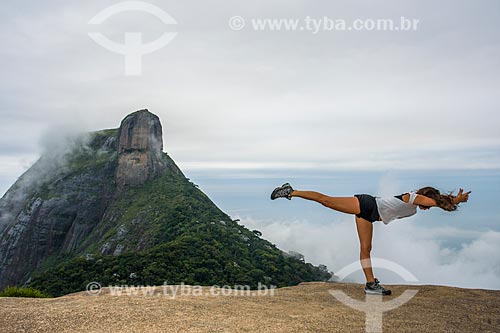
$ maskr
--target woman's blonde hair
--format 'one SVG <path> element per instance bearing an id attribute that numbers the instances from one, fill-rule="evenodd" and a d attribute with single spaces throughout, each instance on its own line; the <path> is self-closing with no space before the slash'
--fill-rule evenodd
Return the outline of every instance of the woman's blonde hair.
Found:
<path id="1" fill-rule="evenodd" d="M 455 211 L 459 206 L 453 202 L 453 195 L 449 194 L 441 194 L 440 191 L 432 187 L 428 186 L 429 187 L 424 187 L 418 190 L 416 193 L 425 196 L 434 200 L 439 208 L 448 211 Z"/>

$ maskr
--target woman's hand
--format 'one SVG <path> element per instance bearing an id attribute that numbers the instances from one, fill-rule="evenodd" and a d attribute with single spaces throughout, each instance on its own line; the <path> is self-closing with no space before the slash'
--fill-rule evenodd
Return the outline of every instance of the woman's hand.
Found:
<path id="1" fill-rule="evenodd" d="M 469 197 L 469 194 L 472 192 L 470 191 L 463 193 L 463 189 L 461 187 L 457 195 L 452 197 L 454 198 L 452 199 L 454 204 L 458 204 L 462 202 L 467 202 Z"/>

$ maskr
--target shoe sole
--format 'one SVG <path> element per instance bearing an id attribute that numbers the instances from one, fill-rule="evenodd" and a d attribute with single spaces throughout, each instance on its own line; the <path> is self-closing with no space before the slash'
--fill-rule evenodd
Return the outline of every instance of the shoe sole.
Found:
<path id="1" fill-rule="evenodd" d="M 277 197 L 275 196 L 276 192 L 277 192 L 283 188 L 283 186 L 281 186 L 277 188 L 273 190 L 273 191 L 270 197 L 271 200 L 274 200 L 278 198 L 285 198 L 289 200 L 291 199 L 288 197 Z M 292 190 L 293 192 L 293 189 Z"/>
<path id="2" fill-rule="evenodd" d="M 279 191 L 280 188 L 276 188 L 275 191 L 274 189 L 270 197 L 272 199 L 270 200 L 274 200 L 278 198 L 276 197 L 275 196 L 276 192 Z"/>
<path id="3" fill-rule="evenodd" d="M 392 294 L 393 293 L 389 290 L 387 290 L 383 292 L 379 292 L 371 290 L 366 290 L 365 288 L 365 294 L 372 295 L 380 295 L 387 296 Z"/>

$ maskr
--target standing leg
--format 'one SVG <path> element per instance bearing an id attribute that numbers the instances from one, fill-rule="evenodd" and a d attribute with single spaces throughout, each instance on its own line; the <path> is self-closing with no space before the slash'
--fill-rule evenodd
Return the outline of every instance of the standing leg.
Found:
<path id="1" fill-rule="evenodd" d="M 360 257 L 361 263 L 367 282 L 374 282 L 374 276 L 373 272 L 370 258 L 370 254 L 372 246 L 373 224 L 370 222 L 362 218 L 356 217 L 356 223 L 360 244 Z"/>
<path id="2" fill-rule="evenodd" d="M 344 213 L 353 214 L 360 214 L 360 209 L 359 200 L 355 197 L 334 197 L 328 196 L 318 192 L 310 191 L 302 191 L 294 190 L 290 195 L 293 197 L 298 197 L 309 200 L 315 201 L 327 207 Z"/>

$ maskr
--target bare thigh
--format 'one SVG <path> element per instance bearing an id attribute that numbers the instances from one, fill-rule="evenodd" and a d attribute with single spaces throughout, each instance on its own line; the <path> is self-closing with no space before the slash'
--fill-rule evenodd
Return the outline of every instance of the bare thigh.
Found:
<path id="1" fill-rule="evenodd" d="M 321 203 L 325 206 L 330 208 L 344 213 L 353 214 L 360 214 L 360 204 L 358 198 L 354 197 L 335 197 L 325 196 Z"/>
<path id="2" fill-rule="evenodd" d="M 306 191 L 294 190 L 290 196 L 299 197 L 305 199 L 315 201 L 327 207 L 340 212 L 351 214 L 360 214 L 360 204 L 358 198 L 354 196 L 352 197 L 336 197 L 330 196 L 314 191 Z"/>

